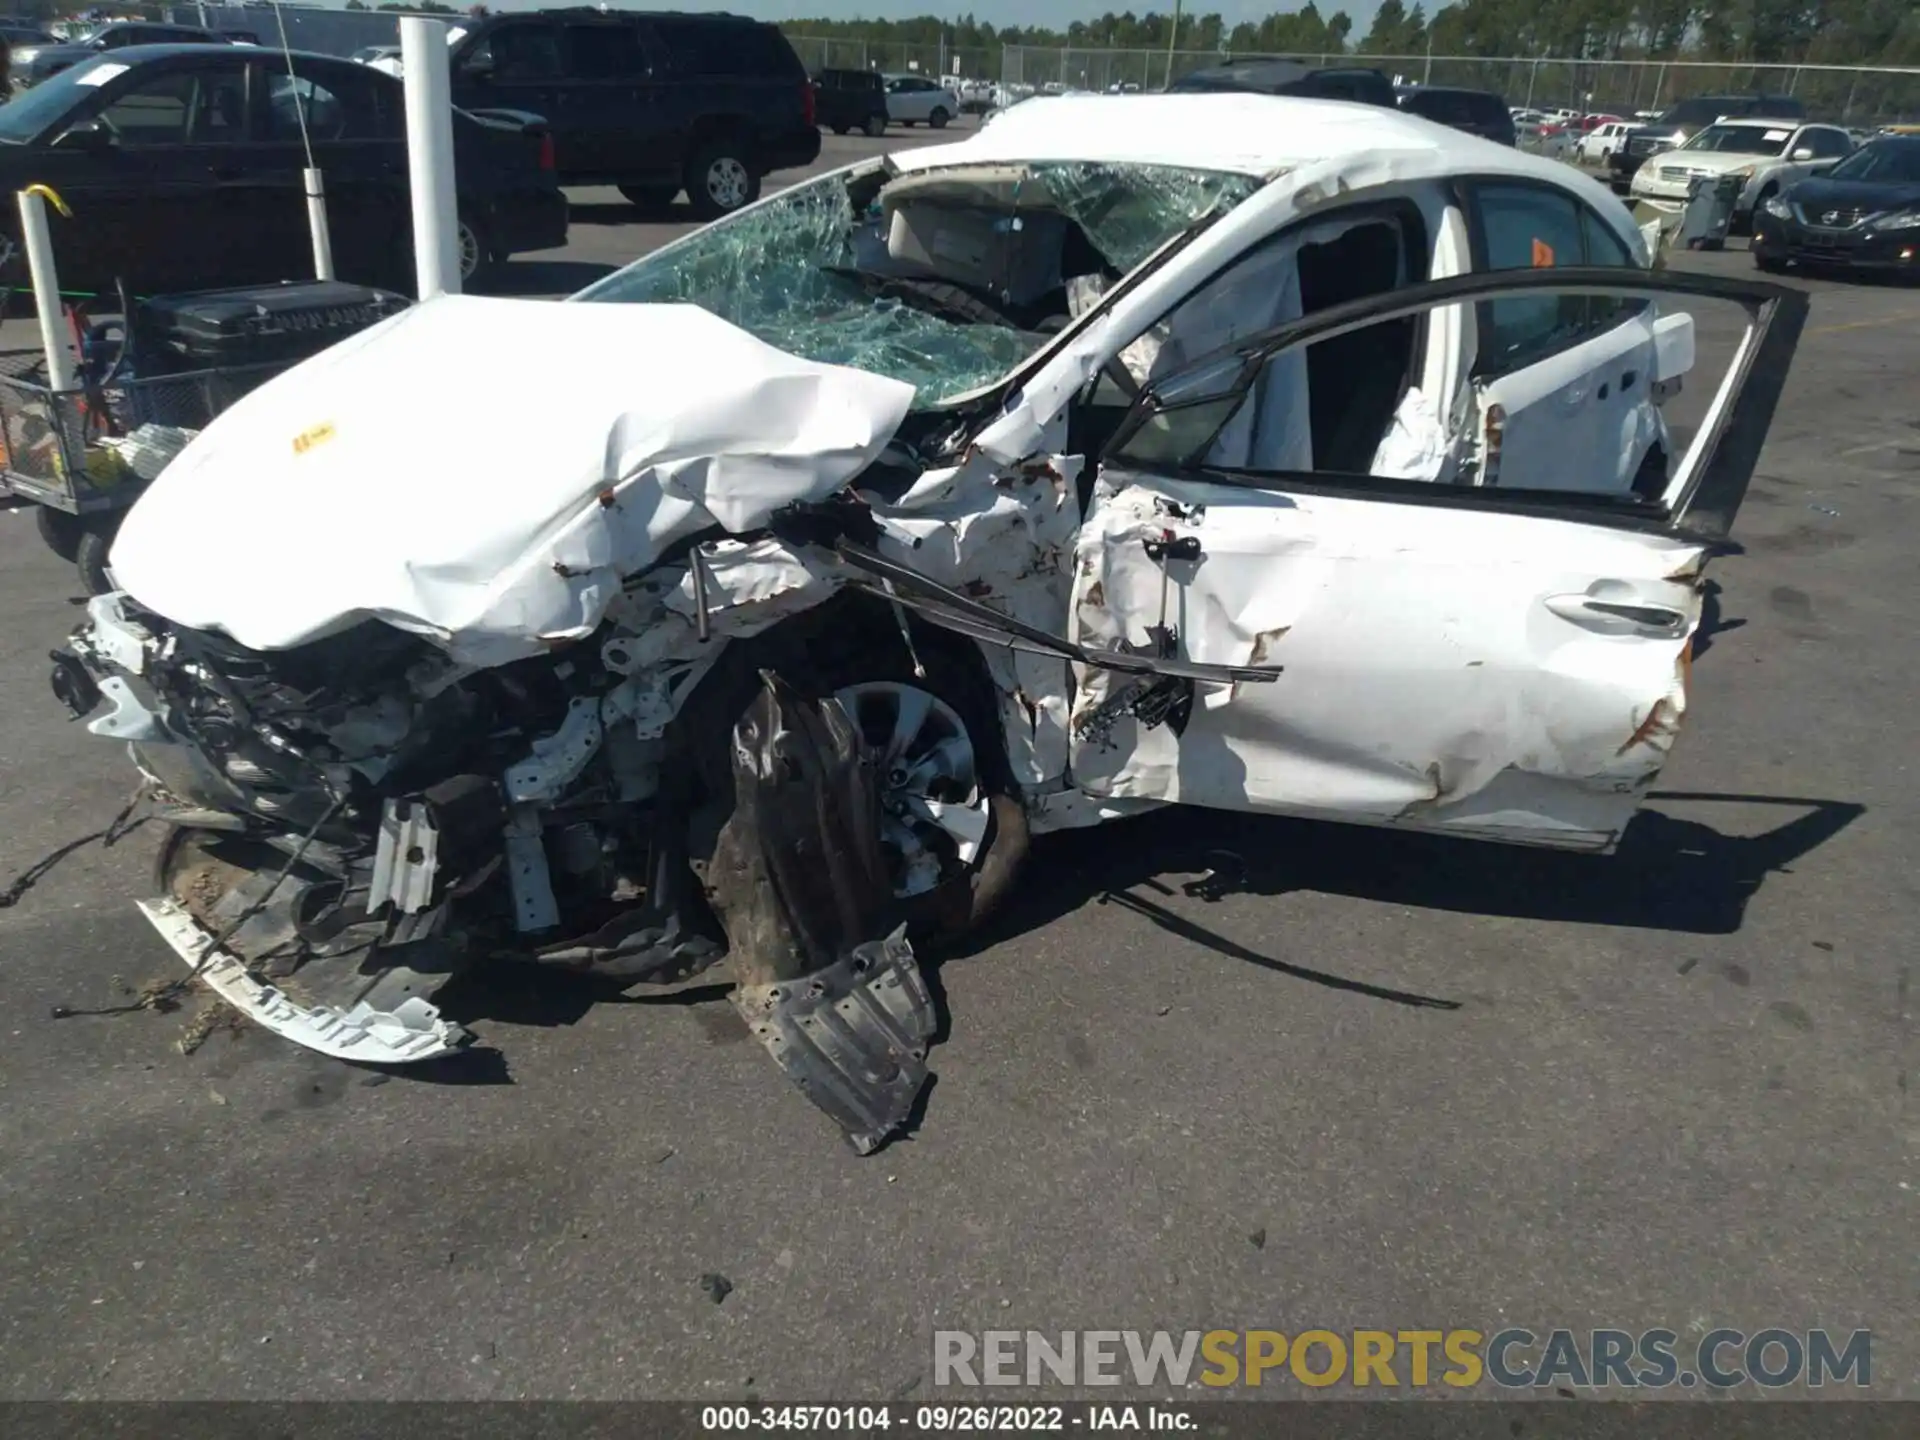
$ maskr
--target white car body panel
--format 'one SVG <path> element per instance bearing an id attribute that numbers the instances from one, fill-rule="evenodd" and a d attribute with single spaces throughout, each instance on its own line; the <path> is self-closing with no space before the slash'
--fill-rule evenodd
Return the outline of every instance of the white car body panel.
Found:
<path id="1" fill-rule="evenodd" d="M 1603 850 L 1615 842 L 1663 761 L 1685 711 L 1688 626 L 1653 639 L 1634 635 L 1579 608 L 1588 595 L 1629 596 L 1697 618 L 1697 545 L 1552 519 L 1134 477 L 1107 473 L 1076 551 L 1074 639 L 1101 649 L 1118 637 L 1142 646 L 1159 610 L 1163 569 L 1148 559 L 1139 540 L 1170 525 L 1156 502 L 1169 499 L 1200 517 L 1171 527 L 1200 539 L 1204 561 L 1176 566 L 1171 623 L 1193 660 L 1240 665 L 1285 662 L 1282 684 L 1204 687 L 1182 734 L 1121 718 L 1107 737 L 1075 738 L 1071 767 L 1078 786 L 1104 799 L 1154 800 L 1328 817 L 1568 848 Z M 1076 678 L 1075 717 L 1088 716 L 1125 677 L 1087 669 Z"/>
<path id="2" fill-rule="evenodd" d="M 1074 722 L 1118 683 L 1115 673 L 982 644 L 1002 705 L 1008 755 L 1038 829 L 1096 821 L 1165 801 L 1275 810 L 1592 850 L 1611 845 L 1665 758 L 1681 717 L 1702 547 L 1664 535 L 1498 511 L 1153 479 L 1110 466 L 1084 520 L 1067 501 L 1086 459 L 1066 449 L 1068 409 L 1106 366 L 1131 352 L 1214 275 L 1302 220 L 1339 228 L 1342 208 L 1398 196 L 1420 207 L 1433 245 L 1428 276 L 1467 269 L 1465 223 L 1439 183 L 1461 175 L 1526 179 L 1579 199 L 1645 267 L 1646 239 L 1605 186 L 1552 161 L 1372 106 L 1242 95 L 1036 98 L 961 143 L 898 153 L 899 171 L 1042 160 L 1178 165 L 1273 178 L 1260 191 L 1081 316 L 1024 367 L 1001 412 L 972 434 L 963 459 L 873 510 L 885 553 L 946 585 L 984 584 L 1004 614 L 1086 642 L 1140 641 L 1164 590 L 1137 540 L 1163 498 L 1184 508 L 1209 558 L 1173 583 L 1171 608 L 1193 661 L 1287 667 L 1283 684 L 1200 687 L 1189 728 L 1074 738 Z M 908 414 L 911 386 L 777 351 L 695 307 L 452 299 L 422 305 L 292 371 L 232 408 L 164 474 L 126 520 L 112 563 L 139 602 L 181 624 L 219 628 L 256 649 L 284 648 L 373 616 L 434 640 L 465 664 L 493 666 L 592 635 L 632 577 L 674 542 L 714 526 L 750 533 L 784 503 L 828 497 L 864 471 Z M 1502 486 L 1619 489 L 1660 427 L 1656 410 L 1615 390 L 1570 443 L 1554 408 L 1628 367 L 1645 396 L 1661 367 L 1691 360 L 1691 338 L 1646 314 L 1511 377 Z M 697 604 L 722 643 L 817 603 L 842 582 L 799 555 L 723 541 L 711 583 L 662 577 L 661 624 L 622 641 L 621 673 L 710 657 L 692 633 Z M 1414 394 L 1393 427 L 1405 454 L 1456 455 L 1473 434 L 1435 431 L 1466 415 L 1475 308 L 1464 302 L 1433 311 Z M 1280 274 L 1266 314 L 1231 313 L 1177 337 L 1185 357 L 1300 313 Z M 498 357 L 531 353 L 568 368 L 563 409 L 527 405 L 523 367 Z M 1638 626 L 1586 606 L 1594 596 L 1671 613 L 1672 625 Z"/>

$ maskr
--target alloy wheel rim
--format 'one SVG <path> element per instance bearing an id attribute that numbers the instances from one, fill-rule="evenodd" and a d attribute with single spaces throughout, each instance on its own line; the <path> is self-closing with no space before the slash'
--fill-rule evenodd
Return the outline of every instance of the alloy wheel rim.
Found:
<path id="1" fill-rule="evenodd" d="M 834 696 L 877 760 L 881 794 L 881 839 L 888 856 L 897 899 L 929 892 L 973 860 L 986 834 L 988 807 L 979 787 L 974 747 L 964 723 L 949 705 L 917 686 L 891 682 L 867 682 L 839 689 Z"/>
<path id="2" fill-rule="evenodd" d="M 728 209 L 744 205 L 750 181 L 745 165 L 736 157 L 726 156 L 715 160 L 710 164 L 707 174 L 707 188 L 710 196 L 716 204 Z"/>

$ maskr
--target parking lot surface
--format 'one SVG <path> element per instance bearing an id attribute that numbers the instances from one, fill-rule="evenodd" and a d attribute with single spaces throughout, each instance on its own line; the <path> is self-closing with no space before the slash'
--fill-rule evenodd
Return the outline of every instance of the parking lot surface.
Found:
<path id="1" fill-rule="evenodd" d="M 217 1031 L 183 1056 L 187 1011 L 54 1015 L 124 1007 L 178 964 L 130 905 L 149 888 L 150 834 L 78 852 L 0 916 L 0 1384 L 13 1398 L 929 1398 L 932 1329 L 1477 1327 L 1872 1328 L 1875 1394 L 1914 1396 L 1920 1312 L 1913 974 L 1920 808 L 1912 634 L 1920 583 L 1911 555 L 1920 495 L 1920 291 L 1796 278 L 1816 295 L 1795 367 L 1696 648 L 1693 713 L 1655 801 L 1614 858 L 1583 858 L 1207 812 L 1175 812 L 1041 842 L 1014 911 L 934 974 L 949 1019 L 920 1128 L 873 1159 L 858 1159 L 772 1065 L 715 991 L 637 1000 L 511 970 L 442 998 L 481 1038 L 477 1052 L 389 1077 L 335 1063 L 250 1028 Z M 135 777 L 120 751 L 66 720 L 45 687 L 46 654 L 76 619 L 75 574 L 40 546 L 26 512 L 0 514 L 0 882 L 116 812 Z M 561 294 L 685 227 L 636 223 L 614 195 L 581 194 L 569 249 L 510 266 L 501 289 Z M 565 376 L 532 377 L 518 412 L 421 416 L 424 425 L 545 425 L 565 403 Z M 1241 857 L 1243 880 L 1214 903 L 1181 891 L 1222 848 Z M 828 140 L 820 169 L 902 137 Z M 1681 263 L 1750 274 L 1740 250 Z M 733 1286 L 717 1306 L 700 1283 L 711 1272 Z"/>

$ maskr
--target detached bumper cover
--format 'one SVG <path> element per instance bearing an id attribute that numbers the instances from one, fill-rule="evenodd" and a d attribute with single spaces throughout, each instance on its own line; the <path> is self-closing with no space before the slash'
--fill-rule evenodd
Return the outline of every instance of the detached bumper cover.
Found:
<path id="1" fill-rule="evenodd" d="M 342 1060 L 378 1064 L 414 1063 L 454 1053 L 472 1038 L 462 1027 L 440 1018 L 437 1008 L 417 997 L 411 997 L 390 1011 L 379 1011 L 363 1003 L 344 1013 L 325 1006 L 304 1006 L 277 988 L 255 979 L 235 956 L 222 951 L 203 961 L 215 939 L 185 908 L 168 898 L 137 902 L 141 912 L 182 959 L 226 1001 L 264 1027 L 307 1048 Z"/>

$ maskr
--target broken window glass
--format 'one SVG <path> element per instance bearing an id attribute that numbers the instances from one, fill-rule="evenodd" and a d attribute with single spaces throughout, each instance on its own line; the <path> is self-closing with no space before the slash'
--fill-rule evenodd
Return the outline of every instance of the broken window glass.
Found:
<path id="1" fill-rule="evenodd" d="M 808 359 L 884 374 L 916 385 L 915 409 L 929 408 L 998 380 L 1047 343 L 1072 317 L 1058 277 L 1047 295 L 1013 304 L 965 273 L 943 273 L 940 259 L 923 254 L 908 262 L 889 252 L 889 219 L 874 196 L 873 177 L 841 173 L 799 185 L 754 210 L 722 221 L 597 283 L 576 297 L 586 301 L 696 304 L 764 341 Z M 1261 182 L 1248 176 L 1143 165 L 1048 163 L 1025 167 L 1020 178 L 1038 193 L 1016 200 L 1017 211 L 1050 210 L 1060 218 L 1050 227 L 1016 220 L 1001 192 L 983 190 L 976 204 L 948 195 L 942 203 L 974 218 L 974 229 L 1024 235 L 1026 244 L 1062 246 L 1061 234 L 1074 226 L 1115 273 L 1130 271 L 1164 242 L 1248 197 Z"/>
<path id="2" fill-rule="evenodd" d="M 1094 248 L 1123 273 L 1133 269 L 1173 236 L 1204 219 L 1229 210 L 1249 197 L 1263 183 L 1254 177 L 1231 173 L 1187 170 L 1168 166 L 1074 162 L 1038 164 L 1031 168 L 1060 211 L 1079 224 Z"/>

